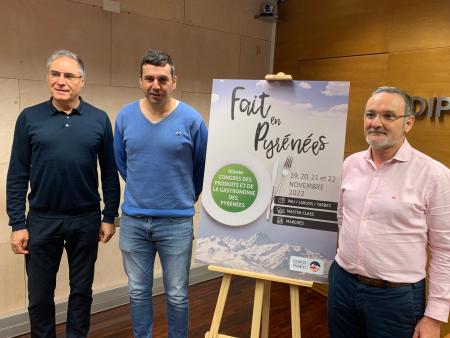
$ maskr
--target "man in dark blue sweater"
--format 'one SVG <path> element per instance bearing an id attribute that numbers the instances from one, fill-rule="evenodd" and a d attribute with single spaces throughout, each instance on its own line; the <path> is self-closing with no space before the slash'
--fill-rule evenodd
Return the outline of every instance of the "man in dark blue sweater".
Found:
<path id="1" fill-rule="evenodd" d="M 172 97 L 172 93 L 176 86 L 176 77 L 172 60 L 168 54 L 160 51 L 148 51 L 141 60 L 140 83 L 145 98 L 134 101 L 122 108 L 116 120 L 114 140 L 114 144 L 117 166 L 122 177 L 126 182 L 124 201 L 122 207 L 120 243 L 125 270 L 128 276 L 134 338 L 152 338 L 153 311 L 152 300 L 153 268 L 156 252 L 160 258 L 167 301 L 168 338 L 184 338 L 188 336 L 188 287 L 192 248 L 194 204 L 197 200 L 202 190 L 206 151 L 207 133 L 206 126 L 200 115 L 194 108 Z"/>
<path id="2" fill-rule="evenodd" d="M 54 292 L 56 284 L 56 276 L 64 246 L 67 253 L 69 267 L 70 289 L 67 318 L 67 337 L 86 337 L 89 329 L 93 278 L 99 240 L 105 243 L 115 234 L 114 219 L 117 214 L 120 197 L 120 188 L 114 158 L 112 128 L 107 114 L 82 100 L 80 95 L 85 79 L 84 63 L 73 52 L 61 50 L 51 55 L 47 62 L 47 79 L 51 96 L 50 100 L 23 110 L 17 119 L 7 179 L 7 209 L 12 229 L 11 246 L 15 254 L 25 254 L 28 283 L 29 313 L 32 337 L 55 337 L 55 315 Z M 102 221 L 100 210 L 100 196 L 98 190 L 97 161 L 100 166 L 104 204 Z M 28 196 L 29 210 L 25 217 L 26 197 L 29 184 L 31 189 Z"/>

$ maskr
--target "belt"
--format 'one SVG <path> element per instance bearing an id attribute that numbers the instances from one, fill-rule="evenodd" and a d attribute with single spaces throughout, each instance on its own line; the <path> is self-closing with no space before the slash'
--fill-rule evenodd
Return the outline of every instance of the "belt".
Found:
<path id="1" fill-rule="evenodd" d="M 391 282 L 383 280 L 376 279 L 356 274 L 352 275 L 359 280 L 362 283 L 366 285 L 375 287 L 384 288 L 396 288 L 411 285 L 414 283 L 407 283 Z"/>

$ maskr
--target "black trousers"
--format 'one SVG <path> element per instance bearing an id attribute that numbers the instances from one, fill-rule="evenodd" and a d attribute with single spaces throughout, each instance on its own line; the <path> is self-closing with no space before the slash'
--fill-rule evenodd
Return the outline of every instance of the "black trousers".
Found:
<path id="1" fill-rule="evenodd" d="M 26 270 L 28 278 L 28 296 L 29 302 L 28 309 L 30 320 L 32 338 L 51 338 L 56 337 L 55 326 L 55 313 L 54 292 L 56 285 L 56 277 L 64 247 L 67 253 L 69 269 L 70 293 L 68 303 L 66 333 L 67 338 L 78 338 L 87 336 L 90 324 L 90 311 L 92 300 L 92 286 L 94 274 L 94 268 L 98 250 L 98 241 L 100 222 L 100 212 L 95 212 L 86 215 L 67 218 L 46 218 L 32 214 L 28 214 L 27 223 L 29 234 L 29 241 L 28 245 L 29 253 L 26 257 Z"/>

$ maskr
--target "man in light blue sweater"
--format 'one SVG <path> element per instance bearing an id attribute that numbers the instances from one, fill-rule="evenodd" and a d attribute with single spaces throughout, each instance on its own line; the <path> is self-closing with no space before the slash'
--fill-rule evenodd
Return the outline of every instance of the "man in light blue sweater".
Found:
<path id="1" fill-rule="evenodd" d="M 126 184 L 120 227 L 120 244 L 124 267 L 128 277 L 133 333 L 136 338 L 152 337 L 153 316 L 152 299 L 153 269 L 156 252 L 159 255 L 163 272 L 163 281 L 167 300 L 168 338 L 182 338 L 188 336 L 189 311 L 188 306 L 188 287 L 192 248 L 194 204 L 200 195 L 202 188 L 207 142 L 207 128 L 199 113 L 192 107 L 171 97 L 176 87 L 175 69 L 171 58 L 166 52 L 150 50 L 143 56 L 140 67 L 140 84 L 145 97 L 123 107 L 119 113 L 115 125 L 114 147 L 116 162 L 120 173 Z"/>

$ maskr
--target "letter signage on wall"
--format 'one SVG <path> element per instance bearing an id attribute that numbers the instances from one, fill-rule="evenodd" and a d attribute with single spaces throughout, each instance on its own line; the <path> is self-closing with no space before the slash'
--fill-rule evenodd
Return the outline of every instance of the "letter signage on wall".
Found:
<path id="1" fill-rule="evenodd" d="M 439 119 L 442 115 L 442 113 L 450 110 L 450 97 L 430 97 L 428 100 L 423 97 L 417 96 L 412 97 L 416 110 L 415 115 L 420 116 L 426 113 L 431 118 L 434 113 L 435 118 Z"/>

